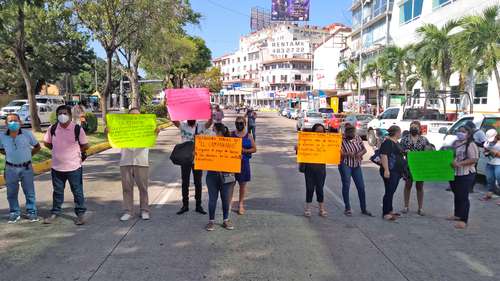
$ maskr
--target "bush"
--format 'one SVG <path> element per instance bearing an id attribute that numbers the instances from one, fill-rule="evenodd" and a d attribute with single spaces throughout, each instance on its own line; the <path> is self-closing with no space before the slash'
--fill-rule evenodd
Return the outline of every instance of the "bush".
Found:
<path id="1" fill-rule="evenodd" d="M 53 111 L 50 116 L 50 122 L 52 125 L 56 123 L 57 123 L 57 116 L 55 111 Z"/>
<path id="2" fill-rule="evenodd" d="M 149 104 L 148 105 L 144 105 L 141 109 L 141 113 L 146 114 L 155 114 L 157 117 L 162 118 L 167 118 L 168 112 L 168 111 L 165 105 L 161 104 L 157 105 Z"/>
<path id="3" fill-rule="evenodd" d="M 82 126 L 84 130 L 87 134 L 91 134 L 96 132 L 98 128 L 98 122 L 97 118 L 94 113 L 90 112 L 86 112 L 85 115 L 85 119 L 86 121 Z"/>

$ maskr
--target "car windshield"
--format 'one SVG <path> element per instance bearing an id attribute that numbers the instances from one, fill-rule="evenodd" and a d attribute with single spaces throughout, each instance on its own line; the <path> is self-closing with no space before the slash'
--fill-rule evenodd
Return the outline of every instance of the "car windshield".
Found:
<path id="1" fill-rule="evenodd" d="M 28 104 L 24 104 L 20 109 L 20 111 L 29 111 L 29 105 Z"/>
<path id="2" fill-rule="evenodd" d="M 333 109 L 329 108 L 320 108 L 318 111 L 321 113 L 332 113 L 334 112 Z"/>
<path id="3" fill-rule="evenodd" d="M 413 109 L 414 108 L 405 110 L 403 117 L 404 120 L 445 120 L 444 115 L 443 115 L 436 109 L 429 109 L 417 108 Z"/>
<path id="4" fill-rule="evenodd" d="M 316 118 L 320 118 L 322 117 L 321 113 L 317 112 L 308 112 L 307 115 L 307 117 Z"/>
<path id="5" fill-rule="evenodd" d="M 21 101 L 11 101 L 11 102 L 6 105 L 8 106 L 22 106 L 27 102 Z"/>
<path id="6" fill-rule="evenodd" d="M 357 115 L 356 118 L 358 121 L 362 121 L 371 120 L 373 119 L 373 116 L 369 115 Z"/>
<path id="7" fill-rule="evenodd" d="M 47 103 L 48 99 L 44 98 L 38 98 L 35 100 L 39 103 Z"/>

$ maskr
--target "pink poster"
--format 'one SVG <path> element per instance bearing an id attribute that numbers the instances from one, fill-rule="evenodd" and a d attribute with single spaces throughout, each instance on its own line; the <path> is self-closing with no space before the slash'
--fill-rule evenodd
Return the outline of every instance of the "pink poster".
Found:
<path id="1" fill-rule="evenodd" d="M 186 89 L 167 89 L 166 92 L 167 107 L 172 121 L 193 120 L 207 120 L 211 118 L 210 95 L 208 88 L 188 88 Z"/>

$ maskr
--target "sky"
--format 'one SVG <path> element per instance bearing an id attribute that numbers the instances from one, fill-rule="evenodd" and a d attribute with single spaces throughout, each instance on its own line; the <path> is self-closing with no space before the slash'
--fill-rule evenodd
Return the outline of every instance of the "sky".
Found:
<path id="1" fill-rule="evenodd" d="M 252 7 L 257 6 L 271 10 L 271 0 L 191 0 L 192 8 L 197 12 L 202 14 L 202 18 L 199 25 L 192 26 L 188 26 L 187 30 L 189 34 L 199 36 L 205 40 L 207 45 L 211 50 L 213 58 L 237 50 L 240 36 L 250 33 L 250 12 Z M 351 25 L 351 14 L 349 9 L 353 0 L 310 0 L 311 4 L 310 11 L 310 25 L 324 26 L 336 22 L 343 23 L 347 25 Z M 96 42 L 91 43 L 98 56 L 105 57 L 102 47 Z"/>

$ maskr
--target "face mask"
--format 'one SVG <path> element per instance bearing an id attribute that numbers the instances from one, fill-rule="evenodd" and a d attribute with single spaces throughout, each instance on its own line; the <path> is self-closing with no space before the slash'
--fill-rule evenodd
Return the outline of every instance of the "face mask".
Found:
<path id="1" fill-rule="evenodd" d="M 457 132 L 456 135 L 458 140 L 461 141 L 465 140 L 467 136 L 467 134 L 462 132 Z"/>
<path id="2" fill-rule="evenodd" d="M 235 125 L 236 129 L 239 131 L 243 131 L 245 127 L 244 123 L 240 122 L 236 122 Z"/>
<path id="3" fill-rule="evenodd" d="M 11 131 L 18 131 L 20 127 L 20 126 L 19 122 L 15 121 L 11 121 L 9 122 L 8 123 L 8 129 Z"/>
<path id="4" fill-rule="evenodd" d="M 415 136 L 419 134 L 419 129 L 414 127 L 410 128 L 410 134 L 413 136 Z"/>
<path id="5" fill-rule="evenodd" d="M 70 119 L 68 115 L 64 114 L 60 114 L 59 116 L 58 114 L 58 122 L 63 124 L 67 123 Z"/>
<path id="6" fill-rule="evenodd" d="M 189 126 L 194 126 L 196 123 L 196 121 L 194 120 L 188 120 L 187 123 Z"/>

